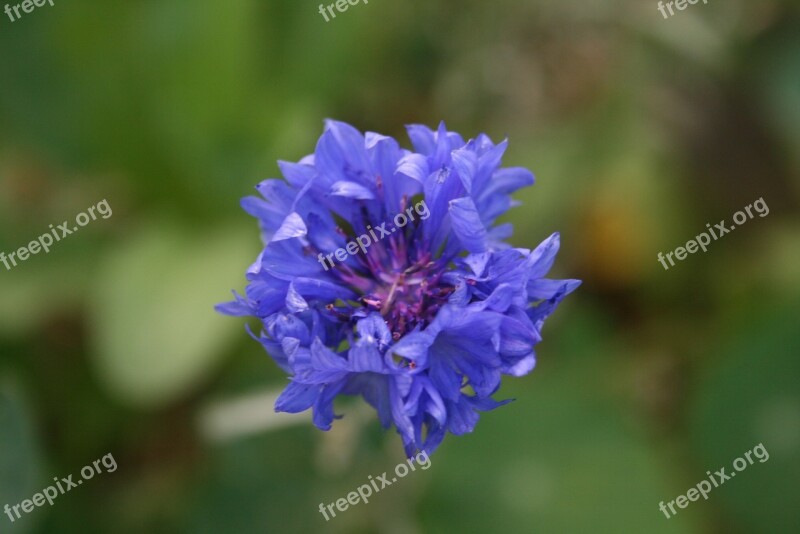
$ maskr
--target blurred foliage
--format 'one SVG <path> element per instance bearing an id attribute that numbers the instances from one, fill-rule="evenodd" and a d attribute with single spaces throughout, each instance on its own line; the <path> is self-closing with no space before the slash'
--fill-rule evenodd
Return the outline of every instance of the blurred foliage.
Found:
<path id="1" fill-rule="evenodd" d="M 0 430 L 3 448 L 0 455 L 0 502 L 15 504 L 30 496 L 34 491 L 38 491 L 37 483 L 40 478 L 39 472 L 41 459 L 41 452 L 33 431 L 31 415 L 15 386 L 7 382 L 0 385 Z M 31 524 L 27 523 L 14 531 L 25 532 L 30 530 Z"/>
<path id="2" fill-rule="evenodd" d="M 118 253 L 110 252 L 106 263 L 101 266 L 94 288 L 96 293 L 91 321 L 97 326 L 95 340 L 95 364 L 101 380 L 113 391 L 131 403 L 160 406 L 192 386 L 224 355 L 224 348 L 232 342 L 232 334 L 241 332 L 235 323 L 218 314 L 201 313 L 227 297 L 220 294 L 220 288 L 209 285 L 208 281 L 228 276 L 231 280 L 241 275 L 240 257 L 247 256 L 249 232 L 235 226 L 226 226 L 200 236 L 176 228 L 166 219 L 155 219 L 132 241 L 126 242 Z"/>
<path id="3" fill-rule="evenodd" d="M 800 370 L 798 366 L 800 294 L 800 10 L 793 0 L 697 4 L 665 21 L 653 1 L 413 1 L 360 3 L 327 24 L 308 2 L 74 0 L 38 9 L 13 23 L 0 13 L 0 251 L 10 252 L 105 198 L 115 212 L 8 272 L 0 265 L 0 505 L 15 503 L 111 451 L 120 466 L 12 524 L 0 514 L 0 531 L 16 533 L 263 532 L 797 532 L 800 471 Z M 403 460 L 397 437 L 380 431 L 374 418 L 345 402 L 330 434 L 304 424 L 213 442 L 199 428 L 207 409 L 243 395 L 283 386 L 285 378 L 243 330 L 241 321 L 213 314 L 212 305 L 227 298 L 259 251 L 258 229 L 237 204 L 262 179 L 278 175 L 276 159 L 295 160 L 312 151 L 326 116 L 405 140 L 404 123 L 447 124 L 469 137 L 482 131 L 511 141 L 505 164 L 531 167 L 538 182 L 517 197 L 524 205 L 510 213 L 516 246 L 532 247 L 555 230 L 563 233 L 556 273 L 586 281 L 547 325 L 536 372 L 522 379 L 505 379 L 503 393 L 517 401 L 483 417 L 474 434 L 446 440 L 427 471 L 419 471 L 327 523 L 317 510 Z M 762 196 L 771 212 L 665 272 L 655 259 Z M 771 457 L 667 521 L 657 508 L 761 442 Z M 263 421 L 276 417 L 265 403 Z"/>

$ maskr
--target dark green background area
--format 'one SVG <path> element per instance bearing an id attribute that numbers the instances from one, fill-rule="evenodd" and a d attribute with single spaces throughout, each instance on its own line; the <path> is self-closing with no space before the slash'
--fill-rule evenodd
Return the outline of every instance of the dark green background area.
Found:
<path id="1" fill-rule="evenodd" d="M 401 534 L 467 532 L 795 533 L 800 527 L 800 216 L 800 10 L 793 0 L 701 2 L 664 20 L 654 0 L 369 1 L 326 23 L 313 2 L 236 0 L 55 1 L 12 23 L 0 11 L 0 251 L 11 252 L 106 198 L 114 216 L 96 221 L 9 272 L 0 264 L 0 507 L 19 502 L 110 452 L 119 465 L 12 524 L 0 512 L 0 533 L 321 532 Z M 334 501 L 404 460 L 397 434 L 384 432 L 362 402 L 341 402 L 336 411 L 345 415 L 328 434 L 273 412 L 270 399 L 287 379 L 245 332 L 240 319 L 217 316 L 212 306 L 244 286 L 244 272 L 261 249 L 257 225 L 238 205 L 260 180 L 278 176 L 277 159 L 296 160 L 312 151 L 327 117 L 406 140 L 405 123 L 446 124 L 469 139 L 481 132 L 510 141 L 504 164 L 532 168 L 538 183 L 515 196 L 522 204 L 505 218 L 516 225 L 512 245 L 529 248 L 560 230 L 562 247 L 553 275 L 585 281 L 547 322 L 535 372 L 523 378 L 505 378 L 499 397 L 517 400 L 483 416 L 473 434 L 447 437 L 430 464 L 326 523 L 317 506 Z M 656 258 L 762 197 L 771 210 L 665 272 Z M 658 510 L 659 501 L 670 501 L 761 442 L 771 454 L 669 520 Z M 241 419 L 253 429 L 220 439 L 221 427 Z"/>

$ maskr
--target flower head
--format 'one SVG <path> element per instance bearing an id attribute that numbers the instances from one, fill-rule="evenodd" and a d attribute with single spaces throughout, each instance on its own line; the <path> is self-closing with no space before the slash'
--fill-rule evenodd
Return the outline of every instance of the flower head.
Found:
<path id="1" fill-rule="evenodd" d="M 580 281 L 546 279 L 559 247 L 559 234 L 553 234 L 534 250 L 512 248 L 503 241 L 511 236 L 511 225 L 495 225 L 496 218 L 515 205 L 509 194 L 535 181 L 528 169 L 499 167 L 507 142 L 495 144 L 484 134 L 467 142 L 441 124 L 437 132 L 416 124 L 407 128 L 415 151 L 403 150 L 393 138 L 371 133 L 364 135 L 345 123 L 328 121 L 314 153 L 296 163 L 278 162 L 285 180 L 266 180 L 256 187 L 261 196 L 243 198 L 242 207 L 259 220 L 265 248 L 247 272 L 246 294 L 216 308 L 224 314 L 259 317 L 264 329 L 255 337 L 292 380 L 276 402 L 275 410 L 294 413 L 312 409 L 314 425 L 327 431 L 335 418 L 332 401 L 339 395 L 360 395 L 376 410 L 383 427 L 396 426 L 409 457 L 420 449 L 432 452 L 448 432 L 456 435 L 473 431 L 480 413 L 509 402 L 493 400 L 503 375 L 523 376 L 532 370 L 543 321 Z"/>

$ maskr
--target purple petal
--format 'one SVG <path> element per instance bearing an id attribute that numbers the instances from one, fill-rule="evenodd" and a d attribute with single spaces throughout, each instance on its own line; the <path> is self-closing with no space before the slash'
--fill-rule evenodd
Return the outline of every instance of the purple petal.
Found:
<path id="1" fill-rule="evenodd" d="M 453 200 L 449 203 L 449 211 L 453 233 L 458 237 L 463 248 L 472 253 L 478 253 L 486 251 L 487 237 L 487 233 L 479 214 L 471 198 L 466 197 Z"/>
<path id="2" fill-rule="evenodd" d="M 280 227 L 272 238 L 272 241 L 275 242 L 293 238 L 305 236 L 307 233 L 307 229 L 305 223 L 298 213 L 292 211 L 284 220 Z"/>
<path id="3" fill-rule="evenodd" d="M 321 390 L 320 386 L 302 384 L 295 382 L 290 382 L 275 402 L 275 412 L 299 413 L 308 409 L 317 401 Z"/>

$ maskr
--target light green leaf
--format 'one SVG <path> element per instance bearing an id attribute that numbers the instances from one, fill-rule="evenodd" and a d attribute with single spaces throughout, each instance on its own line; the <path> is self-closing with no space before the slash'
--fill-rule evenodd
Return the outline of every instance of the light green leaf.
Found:
<path id="1" fill-rule="evenodd" d="M 155 406 L 172 401 L 189 391 L 205 378 L 223 356 L 225 347 L 238 332 L 243 335 L 241 322 L 216 314 L 214 304 L 231 299 L 230 289 L 244 278 L 244 272 L 258 252 L 258 241 L 253 232 L 230 227 L 210 235 L 204 231 L 196 231 L 193 236 L 165 221 L 142 231 L 110 256 L 100 270 L 92 301 L 92 332 L 94 365 L 103 383 L 121 400 L 139 406 Z"/>

